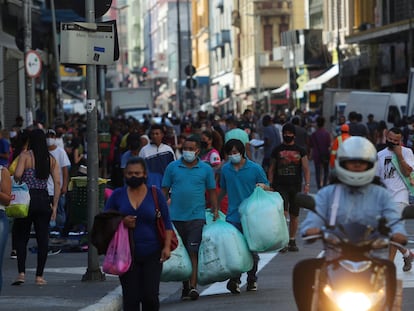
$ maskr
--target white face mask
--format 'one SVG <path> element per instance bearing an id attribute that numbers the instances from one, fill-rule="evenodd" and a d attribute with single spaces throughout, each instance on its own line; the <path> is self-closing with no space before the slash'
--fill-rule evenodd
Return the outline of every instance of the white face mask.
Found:
<path id="1" fill-rule="evenodd" d="M 47 146 L 51 146 L 55 145 L 55 139 L 53 138 L 46 138 L 46 140 Z"/>

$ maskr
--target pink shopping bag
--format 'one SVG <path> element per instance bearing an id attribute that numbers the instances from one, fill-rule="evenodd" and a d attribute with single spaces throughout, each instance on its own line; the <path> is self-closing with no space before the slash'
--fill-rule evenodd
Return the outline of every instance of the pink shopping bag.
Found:
<path id="1" fill-rule="evenodd" d="M 108 247 L 103 264 L 103 271 L 106 273 L 116 275 L 121 275 L 128 271 L 130 266 L 132 262 L 132 256 L 130 247 L 129 238 L 128 228 L 124 225 L 123 221 L 121 221 Z"/>

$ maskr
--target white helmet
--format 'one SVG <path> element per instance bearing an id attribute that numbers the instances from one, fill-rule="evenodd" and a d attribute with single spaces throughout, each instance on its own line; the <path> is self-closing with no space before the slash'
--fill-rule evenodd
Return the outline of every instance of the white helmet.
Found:
<path id="1" fill-rule="evenodd" d="M 335 169 L 338 179 L 345 184 L 352 186 L 362 186 L 371 183 L 375 176 L 377 171 L 377 151 L 373 144 L 366 138 L 358 136 L 354 136 L 345 140 L 340 146 L 337 152 L 337 156 L 335 162 Z M 368 162 L 370 164 L 367 170 L 362 172 L 353 172 L 348 170 L 343 167 L 343 162 L 347 160 L 360 160 Z"/>

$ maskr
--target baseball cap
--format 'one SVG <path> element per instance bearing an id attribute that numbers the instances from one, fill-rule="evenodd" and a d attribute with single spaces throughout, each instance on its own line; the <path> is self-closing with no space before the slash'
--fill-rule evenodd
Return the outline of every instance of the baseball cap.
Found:
<path id="1" fill-rule="evenodd" d="M 56 136 L 56 134 L 55 130 L 51 129 L 48 129 L 46 132 L 46 136 Z"/>

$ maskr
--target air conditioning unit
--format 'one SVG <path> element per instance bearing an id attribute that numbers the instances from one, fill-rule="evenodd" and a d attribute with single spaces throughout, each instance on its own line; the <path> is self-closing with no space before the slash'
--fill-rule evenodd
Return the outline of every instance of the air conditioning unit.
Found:
<path id="1" fill-rule="evenodd" d="M 273 60 L 275 61 L 279 61 L 284 59 L 284 58 L 286 47 L 280 46 L 273 48 Z"/>
<path id="2" fill-rule="evenodd" d="M 264 67 L 269 66 L 270 57 L 270 53 L 266 52 L 262 52 L 264 53 L 260 53 L 259 57 L 259 61 L 260 67 Z"/>
<path id="3" fill-rule="evenodd" d="M 232 26 L 239 28 L 241 27 L 241 23 L 240 12 L 237 10 L 233 10 L 232 13 Z"/>
<path id="4" fill-rule="evenodd" d="M 233 70 L 234 74 L 239 75 L 241 74 L 241 70 L 242 68 L 240 58 L 234 58 L 233 61 Z"/>

